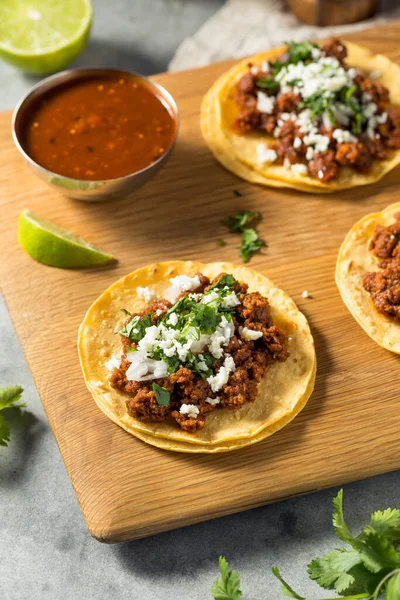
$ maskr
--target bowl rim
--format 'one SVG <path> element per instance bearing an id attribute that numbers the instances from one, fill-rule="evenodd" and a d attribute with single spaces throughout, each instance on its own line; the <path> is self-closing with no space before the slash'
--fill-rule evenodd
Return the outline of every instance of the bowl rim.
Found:
<path id="1" fill-rule="evenodd" d="M 51 75 L 41 80 L 29 89 L 18 102 L 13 111 L 11 122 L 11 131 L 13 140 L 16 147 L 25 160 L 33 167 L 39 170 L 49 177 L 54 178 L 60 178 L 64 181 L 70 182 L 76 184 L 84 183 L 85 184 L 89 183 L 94 187 L 104 184 L 122 183 L 129 179 L 143 174 L 159 165 L 171 152 L 177 140 L 180 128 L 180 114 L 176 101 L 170 92 L 160 84 L 149 77 L 136 72 L 137 71 L 130 71 L 116 67 L 78 67 L 80 68 L 67 69 Z M 133 171 L 120 177 L 95 180 L 72 178 L 47 169 L 33 159 L 25 150 L 20 140 L 16 130 L 16 124 L 21 110 L 25 103 L 29 101 L 30 97 L 48 84 L 54 82 L 54 86 L 49 88 L 42 92 L 43 95 L 49 91 L 56 88 L 64 82 L 64 78 L 94 73 L 96 72 L 119 73 L 125 75 L 134 76 L 145 81 L 158 91 L 162 98 L 168 102 L 173 112 L 171 115 L 175 122 L 175 134 L 173 139 L 166 151 L 154 162 L 147 166 L 137 171 Z"/>

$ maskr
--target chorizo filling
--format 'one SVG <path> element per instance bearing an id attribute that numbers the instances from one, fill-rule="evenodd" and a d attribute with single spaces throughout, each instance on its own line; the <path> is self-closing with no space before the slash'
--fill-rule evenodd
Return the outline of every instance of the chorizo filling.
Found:
<path id="1" fill-rule="evenodd" d="M 380 73 L 369 73 L 369 77 L 360 70 L 347 65 L 345 60 L 347 55 L 346 46 L 340 40 L 334 39 L 321 46 L 310 43 L 292 43 L 278 60 L 271 62 L 263 61 L 260 65 L 248 64 L 248 72 L 238 81 L 234 100 L 239 107 L 239 114 L 233 125 L 234 129 L 245 135 L 251 132 L 262 132 L 277 138 L 269 144 L 260 143 L 257 147 L 257 158 L 260 164 L 282 165 L 297 175 L 308 175 L 322 182 L 328 182 L 338 177 L 341 167 L 349 167 L 360 173 L 369 173 L 374 160 L 386 160 L 391 149 L 400 149 L 400 110 L 390 105 L 389 90 L 373 80 L 379 77 Z"/>
<path id="2" fill-rule="evenodd" d="M 373 303 L 378 312 L 392 319 L 400 320 L 400 213 L 395 214 L 395 222 L 388 226 L 377 225 L 372 239 L 369 248 L 379 260 L 378 266 L 382 270 L 375 272 L 368 272 L 363 275 L 363 286 L 365 290 L 369 292 Z"/>
<path id="3" fill-rule="evenodd" d="M 112 357 L 106 367 L 111 371 L 110 380 L 111 385 L 127 394 L 126 404 L 129 416 L 144 422 L 159 422 L 171 417 L 184 431 L 193 432 L 204 427 L 207 414 L 223 407 L 237 409 L 247 402 L 253 402 L 258 394 L 258 384 L 273 361 L 286 361 L 288 355 L 286 334 L 273 323 L 268 300 L 258 292 L 248 293 L 248 285 L 238 281 L 230 274 L 221 274 L 211 282 L 204 274 L 198 273 L 191 277 L 182 274 L 170 280 L 171 286 L 165 293 L 166 298 L 158 299 L 150 288 L 137 288 L 137 293 L 145 299 L 147 306 L 141 313 L 131 314 L 119 332 L 122 342 L 122 355 Z"/>

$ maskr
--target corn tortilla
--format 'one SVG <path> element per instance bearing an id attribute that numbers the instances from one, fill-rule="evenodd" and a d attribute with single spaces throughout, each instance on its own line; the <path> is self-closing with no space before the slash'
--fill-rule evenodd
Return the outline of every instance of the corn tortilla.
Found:
<path id="1" fill-rule="evenodd" d="M 337 285 L 344 302 L 354 318 L 369 336 L 380 346 L 395 353 L 400 354 L 400 324 L 394 320 L 388 318 L 378 312 L 373 304 L 369 293 L 363 288 L 362 281 L 364 273 L 379 270 L 378 265 L 379 260 L 369 249 L 369 243 L 377 225 L 387 226 L 393 223 L 395 213 L 400 212 L 400 202 L 389 206 L 382 211 L 365 216 L 352 227 L 341 246 L 338 256 L 335 276 Z"/>
<path id="2" fill-rule="evenodd" d="M 238 106 L 232 101 L 237 82 L 247 71 L 249 62 L 259 65 L 263 60 L 269 61 L 276 60 L 286 48 L 280 47 L 246 58 L 233 67 L 216 81 L 204 97 L 201 110 L 201 126 L 203 137 L 217 160 L 230 171 L 249 182 L 275 187 L 285 187 L 311 193 L 327 193 L 369 184 L 376 182 L 400 163 L 400 150 L 389 151 L 387 159 L 380 161 L 374 160 L 369 174 L 361 174 L 348 167 L 341 167 L 337 178 L 326 184 L 308 175 L 297 174 L 281 165 L 270 163 L 258 164 L 256 148 L 258 144 L 272 142 L 275 138 L 261 132 L 253 132 L 242 136 L 231 128 L 238 113 Z M 400 105 L 400 67 L 382 55 L 376 55 L 364 47 L 345 41 L 348 52 L 347 64 L 367 72 L 380 72 L 380 77 L 373 80 L 389 88 L 391 105 Z"/>
<path id="3" fill-rule="evenodd" d="M 98 406 L 107 416 L 130 433 L 149 443 L 162 448 L 187 452 L 214 452 L 232 449 L 254 443 L 270 435 L 291 420 L 305 406 L 314 386 L 316 363 L 314 344 L 307 320 L 289 297 L 264 276 L 248 268 L 227 263 L 216 263 L 206 264 L 198 262 L 169 261 L 150 265 L 134 271 L 112 285 L 90 307 L 79 330 L 78 347 L 81 364 L 86 384 Z M 254 403 L 248 403 L 234 411 L 225 407 L 207 414 L 205 427 L 194 434 L 181 430 L 171 418 L 161 422 L 144 423 L 129 416 L 126 407 L 127 395 L 109 385 L 110 373 L 104 364 L 113 356 L 121 353 L 121 341 L 115 333 L 126 319 L 120 309 L 125 308 L 131 312 L 139 312 L 145 308 L 145 301 L 135 292 L 138 286 L 144 287 L 149 286 L 161 298 L 170 285 L 169 278 L 184 274 L 192 276 L 199 271 L 212 279 L 222 272 L 231 273 L 237 279 L 249 284 L 249 292 L 258 291 L 269 299 L 273 321 L 290 335 L 289 350 L 290 356 L 286 362 L 276 362 L 269 367 L 265 379 L 260 383 L 258 396 Z"/>

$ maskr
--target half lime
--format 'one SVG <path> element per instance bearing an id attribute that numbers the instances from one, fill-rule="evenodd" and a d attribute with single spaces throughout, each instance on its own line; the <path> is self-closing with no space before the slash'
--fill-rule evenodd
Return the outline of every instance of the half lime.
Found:
<path id="1" fill-rule="evenodd" d="M 92 8 L 90 0 L 0 0 L 0 57 L 27 73 L 38 74 L 43 74 L 60 70 L 80 54 L 86 45 L 92 20 Z"/>

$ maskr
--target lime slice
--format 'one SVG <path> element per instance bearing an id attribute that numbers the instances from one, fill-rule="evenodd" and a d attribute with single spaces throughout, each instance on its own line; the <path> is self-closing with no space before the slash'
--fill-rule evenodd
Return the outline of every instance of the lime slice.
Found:
<path id="1" fill-rule="evenodd" d="M 113 260 L 112 256 L 97 249 L 91 244 L 68 231 L 36 216 L 29 210 L 25 210 L 20 215 L 18 225 L 18 239 L 21 246 L 31 257 L 41 263 L 60 268 L 73 268 L 100 265 Z"/>
<path id="2" fill-rule="evenodd" d="M 81 53 L 86 44 L 92 20 L 92 9 L 90 0 L 0 0 L 0 57 L 24 71 L 33 74 L 43 74 L 56 71 L 61 69 Z"/>

